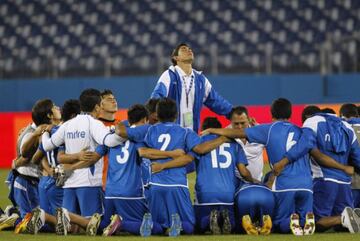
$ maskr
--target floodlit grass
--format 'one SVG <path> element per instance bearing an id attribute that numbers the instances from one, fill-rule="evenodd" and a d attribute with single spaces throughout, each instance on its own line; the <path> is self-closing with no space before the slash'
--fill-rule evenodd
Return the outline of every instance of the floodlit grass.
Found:
<path id="1" fill-rule="evenodd" d="M 217 241 L 225 240 L 228 241 L 250 241 L 255 240 L 268 241 L 273 241 L 277 240 L 282 241 L 292 241 L 296 239 L 307 240 L 325 241 L 342 240 L 340 241 L 360 240 L 360 234 L 338 233 L 333 233 L 317 234 L 312 236 L 296 237 L 292 235 L 285 235 L 273 234 L 269 236 L 258 236 L 236 235 L 217 236 L 203 235 L 180 236 L 176 238 L 176 240 Z M 16 235 L 11 231 L 0 231 L 0 240 L 3 241 L 21 240 L 32 241 L 78 241 L 86 239 L 87 241 L 96 240 L 102 240 L 106 239 L 111 240 L 131 241 L 140 240 L 172 240 L 172 238 L 161 236 L 156 236 L 147 238 L 135 237 L 137 236 L 123 235 L 114 237 L 106 238 L 100 236 L 96 237 L 89 237 L 82 235 L 72 235 L 65 237 L 61 236 L 57 236 L 54 234 L 47 234 L 41 233 L 37 235 Z M 7 176 L 8 170 L 0 170 L 0 206 L 3 208 L 10 203 L 7 198 L 8 190 L 4 182 Z M 191 174 L 189 177 L 189 183 L 191 191 L 192 195 L 195 182 L 195 175 Z"/>

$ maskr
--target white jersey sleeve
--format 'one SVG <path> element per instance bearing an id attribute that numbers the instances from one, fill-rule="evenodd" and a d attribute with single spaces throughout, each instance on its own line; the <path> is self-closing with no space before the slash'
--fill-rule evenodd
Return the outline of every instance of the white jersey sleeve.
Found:
<path id="1" fill-rule="evenodd" d="M 45 151 L 50 151 L 64 144 L 65 140 L 65 131 L 66 123 L 64 123 L 64 124 L 60 126 L 58 130 L 50 137 L 50 133 L 46 132 L 42 135 L 42 144 Z"/>
<path id="2" fill-rule="evenodd" d="M 101 121 L 94 119 L 93 118 L 90 124 L 90 134 L 97 143 L 97 144 L 101 145 L 105 145 L 109 147 L 113 147 L 122 144 L 125 140 L 116 134 L 110 132 L 109 128 L 104 125 Z"/>
<path id="3" fill-rule="evenodd" d="M 205 93 L 203 98 L 203 102 L 205 102 L 210 92 L 211 92 L 212 86 L 209 80 L 205 77 Z"/>

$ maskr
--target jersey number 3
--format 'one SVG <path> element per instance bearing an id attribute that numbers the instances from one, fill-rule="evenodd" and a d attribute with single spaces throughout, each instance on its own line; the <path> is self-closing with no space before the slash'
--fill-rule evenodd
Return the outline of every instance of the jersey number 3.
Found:
<path id="1" fill-rule="evenodd" d="M 129 149 L 130 142 L 128 139 L 125 143 L 125 145 L 121 147 L 121 153 L 120 155 L 116 155 L 116 159 L 119 164 L 123 164 L 127 162 L 129 158 L 129 152 L 128 147 Z"/>

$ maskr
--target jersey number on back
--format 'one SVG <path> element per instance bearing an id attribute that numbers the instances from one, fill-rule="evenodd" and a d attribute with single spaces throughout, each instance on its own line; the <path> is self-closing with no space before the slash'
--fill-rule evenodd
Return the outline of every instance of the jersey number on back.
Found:
<path id="1" fill-rule="evenodd" d="M 295 145 L 297 142 L 293 140 L 295 132 L 294 134 L 294 132 L 290 132 L 287 139 L 286 147 L 286 151 L 289 151 L 293 145 Z"/>
<path id="2" fill-rule="evenodd" d="M 230 147 L 230 143 L 225 143 L 219 146 L 219 152 L 217 155 L 217 149 L 212 150 L 211 152 L 212 168 L 219 168 L 220 165 L 220 168 L 227 168 L 231 165 L 232 159 L 231 153 L 227 151 L 226 152 L 225 147 Z M 218 154 L 220 156 L 225 156 L 226 160 L 225 162 L 218 162 L 217 158 Z"/>
<path id="3" fill-rule="evenodd" d="M 129 158 L 129 150 L 128 150 L 130 143 L 129 139 L 128 141 L 126 141 L 124 146 L 121 147 L 121 153 L 120 155 L 116 155 L 116 159 L 119 164 L 123 164 L 127 162 Z"/>
<path id="4" fill-rule="evenodd" d="M 161 134 L 158 139 L 159 144 L 160 143 L 163 143 L 160 149 L 161 151 L 165 151 L 168 146 L 170 142 L 171 138 L 170 134 Z"/>

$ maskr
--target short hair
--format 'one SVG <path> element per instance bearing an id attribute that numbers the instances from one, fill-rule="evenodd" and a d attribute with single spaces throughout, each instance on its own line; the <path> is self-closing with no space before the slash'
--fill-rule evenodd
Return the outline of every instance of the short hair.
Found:
<path id="1" fill-rule="evenodd" d="M 51 121 L 48 115 L 51 114 L 53 114 L 52 109 L 54 105 L 54 103 L 49 99 L 40 99 L 42 100 L 38 100 L 34 105 L 32 109 L 32 119 L 36 126 L 38 126 L 42 124 L 49 124 L 52 122 Z"/>
<path id="2" fill-rule="evenodd" d="M 128 117 L 128 121 L 130 125 L 134 124 L 138 122 L 144 118 L 148 118 L 149 113 L 148 112 L 145 106 L 140 104 L 135 104 L 128 109 L 127 113 Z"/>
<path id="3" fill-rule="evenodd" d="M 332 114 L 336 114 L 336 112 L 331 108 L 325 108 L 321 109 L 322 114 L 323 113 Z"/>
<path id="4" fill-rule="evenodd" d="M 113 92 L 109 89 L 104 89 L 100 94 L 101 98 L 103 98 L 108 95 L 113 95 Z"/>
<path id="5" fill-rule="evenodd" d="M 279 98 L 274 101 L 273 102 L 271 106 L 271 113 L 273 118 L 278 119 L 288 119 L 291 117 L 292 111 L 292 106 L 290 101 L 284 98 Z"/>
<path id="6" fill-rule="evenodd" d="M 160 100 L 156 98 L 152 98 L 150 99 L 146 102 L 145 106 L 147 109 L 150 115 L 151 114 L 156 112 L 156 106 L 159 101 Z"/>
<path id="7" fill-rule="evenodd" d="M 94 110 L 95 106 L 100 104 L 101 100 L 101 94 L 99 90 L 90 88 L 89 89 L 85 89 L 81 94 L 79 99 L 80 101 L 80 105 L 81 111 L 86 112 L 91 112 Z"/>
<path id="8" fill-rule="evenodd" d="M 339 112 L 341 117 L 349 118 L 358 117 L 359 113 L 358 114 L 358 109 L 356 105 L 351 103 L 347 103 L 342 105 Z"/>
<path id="9" fill-rule="evenodd" d="M 177 56 L 178 56 L 179 52 L 179 49 L 183 46 L 191 47 L 189 45 L 183 42 L 183 43 L 178 44 L 172 52 L 171 57 L 172 64 L 175 66 L 176 64 L 177 66 L 177 62 L 174 57 Z"/>
<path id="10" fill-rule="evenodd" d="M 218 119 L 215 117 L 208 117 L 204 119 L 202 126 L 202 130 L 205 130 L 209 128 L 221 128 L 222 126 Z"/>
<path id="11" fill-rule="evenodd" d="M 305 107 L 302 113 L 302 123 L 304 123 L 306 119 L 307 119 L 317 113 L 320 113 L 321 111 L 319 107 L 314 105 L 310 105 Z"/>
<path id="12" fill-rule="evenodd" d="M 161 122 L 173 122 L 177 117 L 177 106 L 175 101 L 167 97 L 165 98 L 160 99 L 156 107 L 156 110 L 158 118 Z"/>
<path id="13" fill-rule="evenodd" d="M 80 114 L 81 110 L 80 109 L 80 104 L 79 100 L 74 99 L 70 99 L 66 101 L 65 101 L 61 109 L 61 113 L 63 122 L 65 122 L 71 119 L 77 115 Z"/>
<path id="14" fill-rule="evenodd" d="M 230 119 L 232 118 L 234 114 L 241 115 L 244 113 L 245 113 L 247 117 L 248 115 L 248 111 L 246 107 L 242 106 L 235 106 L 237 107 L 233 107 L 231 111 L 229 117 L 230 115 Z"/>

